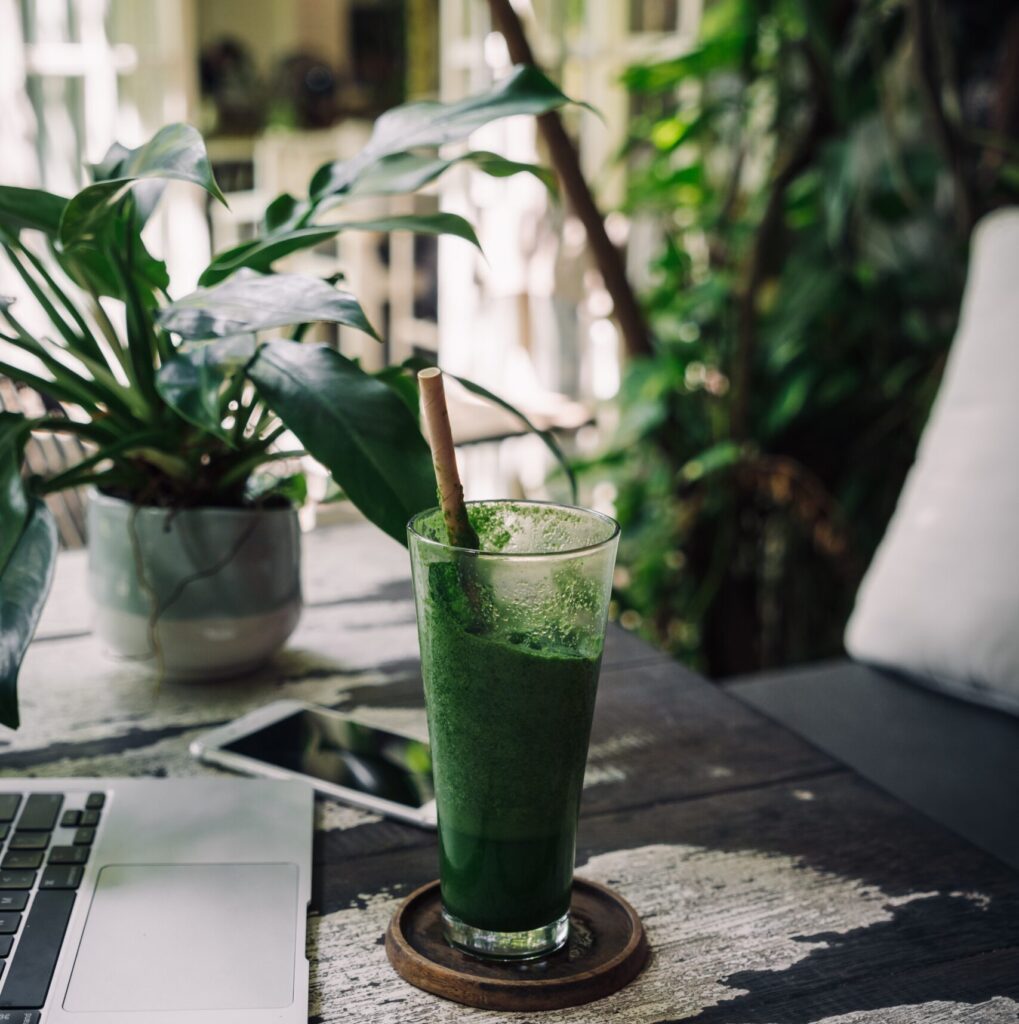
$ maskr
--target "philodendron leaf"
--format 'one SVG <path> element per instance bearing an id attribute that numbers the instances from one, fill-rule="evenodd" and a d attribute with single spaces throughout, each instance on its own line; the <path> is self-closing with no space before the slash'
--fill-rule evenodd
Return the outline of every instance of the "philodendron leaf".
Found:
<path id="1" fill-rule="evenodd" d="M 394 391 L 359 368 L 355 363 L 326 346 L 301 344 L 290 341 L 272 341 L 262 346 L 247 372 L 261 396 L 313 457 L 324 465 L 349 498 L 374 524 L 405 545 L 406 525 L 412 515 L 436 504 L 436 487 L 429 448 L 419 430 L 413 414 Z"/>
<path id="2" fill-rule="evenodd" d="M 132 190 L 139 224 L 144 225 L 154 211 L 168 183 L 166 179 L 153 178 L 136 182 Z M 133 152 L 116 141 L 110 147 L 101 161 L 90 166 L 93 182 L 105 181 L 124 177 L 123 169 L 132 158 Z"/>
<path id="3" fill-rule="evenodd" d="M 0 186 L 0 225 L 15 233 L 23 229 L 39 230 L 52 237 L 56 237 L 64 209 L 68 202 L 65 198 L 40 190 L 6 186 Z"/>
<path id="4" fill-rule="evenodd" d="M 52 580 L 58 545 L 58 537 L 55 522 L 44 502 L 36 498 L 29 508 L 27 520 L 0 575 L 0 724 L 16 729 L 20 724 L 17 696 L 17 679 L 22 659 L 33 635 Z"/>
<path id="5" fill-rule="evenodd" d="M 61 244 L 67 247 L 94 241 L 99 227 L 116 203 L 136 182 L 149 179 L 172 179 L 195 183 L 225 204 L 225 199 L 215 180 L 202 137 L 193 126 L 178 123 L 165 126 L 145 144 L 137 149 L 117 152 L 114 172 L 118 176 L 94 182 L 70 199 L 62 215 L 59 233 Z"/>
<path id="6" fill-rule="evenodd" d="M 411 150 L 438 146 L 464 139 L 477 129 L 494 120 L 513 115 L 538 115 L 572 102 L 548 79 L 531 65 L 519 65 L 505 78 L 486 91 L 450 104 L 428 101 L 406 104 L 387 111 L 376 120 L 371 138 L 363 150 L 351 160 L 328 163 L 316 173 L 311 182 L 311 197 L 316 200 L 348 190 L 367 169 L 386 157 Z"/>
<path id="7" fill-rule="evenodd" d="M 399 153 L 383 158 L 360 174 L 349 190 L 350 196 L 368 196 L 412 193 L 426 186 L 455 164 L 470 163 L 491 176 L 506 177 L 521 173 L 528 173 L 535 176 L 551 191 L 556 191 L 556 178 L 549 169 L 535 164 L 516 162 L 487 151 L 473 151 L 449 158 L 417 153 Z"/>
<path id="8" fill-rule="evenodd" d="M 268 272 L 274 262 L 291 253 L 316 246 L 335 237 L 338 232 L 337 226 L 330 226 L 302 228 L 248 241 L 218 254 L 201 275 L 198 283 L 204 287 L 216 284 L 242 268 L 246 268 L 262 273 Z"/>
<path id="9" fill-rule="evenodd" d="M 433 235 L 449 234 L 464 239 L 480 249 L 480 244 L 473 228 L 466 219 L 456 214 L 445 212 L 425 214 L 402 215 L 347 222 L 337 225 L 340 231 L 360 230 L 382 232 L 407 231 L 420 234 Z"/>
<path id="10" fill-rule="evenodd" d="M 164 308 L 158 316 L 164 330 L 174 331 L 186 340 L 199 340 L 254 332 L 282 326 L 315 322 L 333 322 L 353 327 L 378 339 L 355 297 L 315 277 L 292 274 L 261 275 L 243 268 L 227 280 L 210 288 L 201 288 Z"/>
<path id="11" fill-rule="evenodd" d="M 24 528 L 29 513 L 29 504 L 21 478 L 22 453 L 30 422 L 18 413 L 0 412 L 0 528 L 0 571 L 5 566 Z M 0 630 L 4 625 L 0 619 Z"/>
<path id="12" fill-rule="evenodd" d="M 436 214 L 396 216 L 293 230 L 244 243 L 216 256 L 200 277 L 199 283 L 204 286 L 216 284 L 242 268 L 266 273 L 275 261 L 293 252 L 312 247 L 333 238 L 344 231 L 357 230 L 388 232 L 405 230 L 420 234 L 436 235 L 449 234 L 462 238 L 481 248 L 471 224 L 459 215 L 441 212 Z"/>
<path id="13" fill-rule="evenodd" d="M 256 353 L 256 341 L 254 335 L 248 334 L 195 345 L 175 356 L 162 366 L 156 376 L 156 389 L 162 399 L 185 419 L 197 426 L 229 442 L 229 435 L 222 425 L 220 401 L 220 392 L 226 381 L 244 368 Z"/>

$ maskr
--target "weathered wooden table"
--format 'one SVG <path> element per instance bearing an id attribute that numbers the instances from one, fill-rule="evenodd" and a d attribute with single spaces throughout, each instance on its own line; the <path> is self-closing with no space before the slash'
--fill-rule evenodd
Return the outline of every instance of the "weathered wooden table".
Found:
<path id="1" fill-rule="evenodd" d="M 580 830 L 578 872 L 616 887 L 642 914 L 654 952 L 649 968 L 630 988 L 602 1002 L 543 1016 L 550 1021 L 695 1022 L 699 1024 L 963 1021 L 990 1023 L 1019 1021 L 1019 875 L 872 787 L 849 771 L 624 632 L 612 628 L 606 650 Z M 366 526 L 345 526 L 306 537 L 305 592 L 309 606 L 289 649 L 270 667 L 249 678 L 212 685 L 157 684 L 129 665 L 105 659 L 89 630 L 83 554 L 62 555 L 53 594 L 22 673 L 23 728 L 0 738 L 0 772 L 8 776 L 197 775 L 211 770 L 190 760 L 187 744 L 200 732 L 282 695 L 318 701 L 387 725 L 425 731 L 406 551 Z M 312 1021 L 479 1022 L 509 1018 L 444 1002 L 407 986 L 390 971 L 380 939 L 401 896 L 437 874 L 434 836 L 333 802 L 318 802 L 314 911 L 309 928 Z"/>

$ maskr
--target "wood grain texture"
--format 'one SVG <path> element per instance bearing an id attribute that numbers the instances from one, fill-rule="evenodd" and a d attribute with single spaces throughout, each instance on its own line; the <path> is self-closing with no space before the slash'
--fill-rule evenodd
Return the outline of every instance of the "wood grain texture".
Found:
<path id="1" fill-rule="evenodd" d="M 578 865 L 581 874 L 615 888 L 641 914 L 655 955 L 647 969 L 630 987 L 594 1005 L 534 1015 L 468 1009 L 408 987 L 389 967 L 381 940 L 399 901 L 438 873 L 434 835 L 338 804 L 319 801 L 314 852 L 313 911 L 309 932 L 314 1022 L 392 1022 L 513 1021 L 734 1024 L 1013 1022 L 1019 1020 L 1019 876 L 858 779 L 840 765 L 621 631 L 612 629 L 607 643 L 579 834 Z M 83 554 L 63 555 L 39 640 L 30 648 L 22 675 L 23 729 L 0 734 L 0 775 L 184 775 L 216 772 L 190 759 L 187 744 L 201 732 L 267 701 L 290 695 L 354 711 L 364 718 L 425 733 L 407 553 L 367 526 L 347 526 L 307 536 L 304 584 L 308 607 L 291 647 L 263 670 L 243 679 L 215 684 L 159 684 L 141 667 L 109 661 L 89 633 Z"/>

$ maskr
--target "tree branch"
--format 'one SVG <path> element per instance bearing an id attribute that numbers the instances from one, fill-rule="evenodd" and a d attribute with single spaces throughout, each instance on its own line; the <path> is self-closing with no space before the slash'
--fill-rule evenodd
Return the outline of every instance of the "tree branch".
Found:
<path id="1" fill-rule="evenodd" d="M 571 207 L 584 226 L 595 262 L 613 302 L 615 315 L 628 353 L 633 356 L 650 355 L 652 351 L 648 329 L 641 307 L 627 278 L 622 255 L 608 236 L 603 220 L 581 170 L 576 148 L 564 129 L 558 112 L 552 111 L 538 117 L 538 124 Z M 493 22 L 505 39 L 513 63 L 534 65 L 535 61 L 521 22 L 509 0 L 488 0 Z"/>

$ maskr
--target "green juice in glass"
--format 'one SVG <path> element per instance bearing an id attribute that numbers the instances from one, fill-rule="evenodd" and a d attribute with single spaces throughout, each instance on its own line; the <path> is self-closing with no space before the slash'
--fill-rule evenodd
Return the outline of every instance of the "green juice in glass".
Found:
<path id="1" fill-rule="evenodd" d="M 597 514 L 561 506 L 502 501 L 472 508 L 472 519 L 483 541 L 480 556 L 446 546 L 433 518 L 412 522 L 411 535 L 424 680 L 438 809 L 441 891 L 448 938 L 477 954 L 504 957 L 537 956 L 565 942 L 575 855 L 576 828 L 597 686 L 616 537 L 615 523 Z M 415 530 L 437 540 L 415 541 Z"/>

